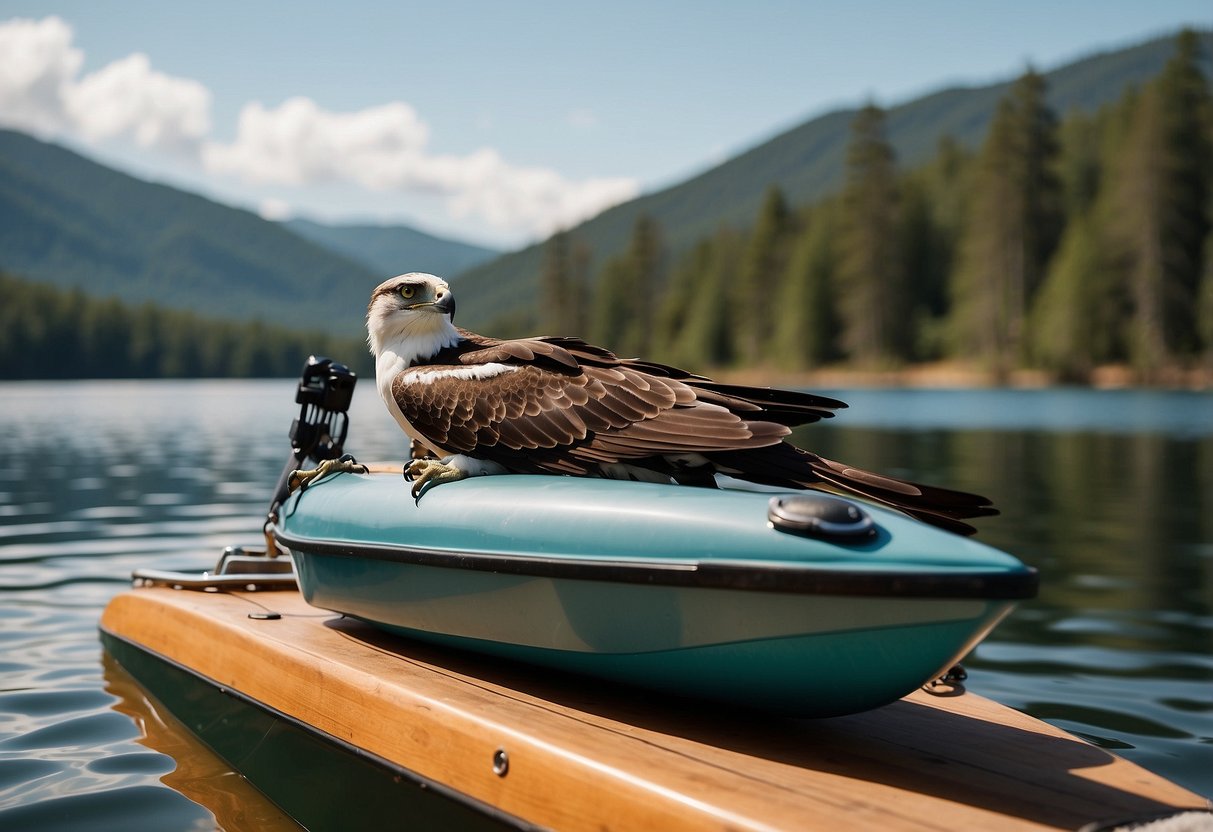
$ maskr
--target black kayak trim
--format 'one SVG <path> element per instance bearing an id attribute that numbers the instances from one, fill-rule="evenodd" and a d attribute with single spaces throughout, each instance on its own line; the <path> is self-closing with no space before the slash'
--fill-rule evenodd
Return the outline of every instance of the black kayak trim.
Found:
<path id="1" fill-rule="evenodd" d="M 544 578 L 813 595 L 994 600 L 1021 600 L 1036 597 L 1039 581 L 1037 570 L 1026 566 L 1012 570 L 997 570 L 901 572 L 827 569 L 804 564 L 763 561 L 669 559 L 604 559 L 481 553 L 430 549 L 378 543 L 298 537 L 276 527 L 275 538 L 290 549 L 304 554 L 383 561 L 407 565 L 457 569 Z"/>

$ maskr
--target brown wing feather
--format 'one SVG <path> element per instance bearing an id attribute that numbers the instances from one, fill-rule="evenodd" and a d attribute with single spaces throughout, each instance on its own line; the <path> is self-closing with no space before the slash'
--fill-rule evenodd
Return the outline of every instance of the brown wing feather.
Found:
<path id="1" fill-rule="evenodd" d="M 576 376 L 528 364 L 500 374 L 470 380 L 452 375 L 453 366 L 418 366 L 398 375 L 391 390 L 402 415 L 430 442 L 443 450 L 497 460 L 510 467 L 560 467 L 560 461 L 539 454 L 532 463 L 520 464 L 518 452 L 584 448 L 583 460 L 607 461 L 634 460 L 701 451 L 741 450 L 779 442 L 788 429 L 769 423 L 750 424 L 726 408 L 697 401 L 692 390 L 676 379 L 648 377 L 632 369 L 587 367 Z"/>
<path id="2" fill-rule="evenodd" d="M 919 518 L 965 534 L 974 530 L 960 519 L 997 513 L 985 497 L 907 482 L 824 459 L 783 442 L 790 427 L 831 417 L 844 402 L 808 393 L 721 383 L 669 366 L 621 357 L 575 338 L 538 338 L 501 341 L 461 331 L 464 340 L 434 357 L 434 364 L 405 371 L 395 381 L 391 390 L 404 416 L 426 439 L 439 448 L 499 462 L 512 471 L 597 474 L 599 465 L 623 461 L 679 476 L 670 457 L 701 456 L 708 461 L 705 485 L 712 469 L 780 487 L 825 487 L 863 496 L 901 509 Z M 482 364 L 504 364 L 518 369 L 472 380 L 460 379 L 450 371 L 468 370 Z"/>
<path id="3" fill-rule="evenodd" d="M 571 352 L 551 339 L 529 338 L 504 341 L 477 336 L 461 330 L 468 344 L 474 348 L 460 353 L 458 361 L 467 366 L 489 363 L 532 363 L 552 370 L 575 373 L 579 371 L 579 362 Z"/>

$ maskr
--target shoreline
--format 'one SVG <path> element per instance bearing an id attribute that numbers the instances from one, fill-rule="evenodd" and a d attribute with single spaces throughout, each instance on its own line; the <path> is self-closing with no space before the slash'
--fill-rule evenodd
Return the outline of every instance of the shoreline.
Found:
<path id="1" fill-rule="evenodd" d="M 768 366 L 742 368 L 681 366 L 683 370 L 724 383 L 792 389 L 827 388 L 986 389 L 1045 389 L 1066 387 L 1104 390 L 1129 389 L 1213 392 L 1213 364 L 1204 367 L 1170 368 L 1158 372 L 1152 380 L 1144 380 L 1128 365 L 1107 365 L 1096 368 L 1086 382 L 1063 381 L 1047 371 L 1032 369 L 1015 369 L 1001 382 L 992 371 L 965 362 L 934 362 L 907 365 L 897 368 L 867 369 L 845 365 L 830 365 L 811 370 L 789 370 Z M 284 376 L 150 376 L 0 377 L 0 384 L 86 382 L 143 382 L 148 381 L 181 382 L 231 381 L 242 382 L 297 380 L 297 375 Z M 373 378 L 373 372 L 359 376 Z"/>
<path id="2" fill-rule="evenodd" d="M 1041 389 L 1061 387 L 1080 387 L 1105 390 L 1134 388 L 1199 392 L 1213 391 L 1213 367 L 1171 368 L 1158 372 L 1151 382 L 1142 381 L 1131 367 L 1124 365 L 1107 365 L 1096 368 L 1087 383 L 1059 381 L 1055 375 L 1043 370 L 1021 369 L 1012 371 L 1005 380 L 1000 382 L 993 371 L 961 362 L 934 362 L 887 369 L 864 369 L 842 365 L 832 365 L 812 370 L 791 371 L 768 367 L 722 369 L 705 373 L 718 381 L 769 387 L 794 388 L 884 388 L 947 389 L 986 388 Z"/>

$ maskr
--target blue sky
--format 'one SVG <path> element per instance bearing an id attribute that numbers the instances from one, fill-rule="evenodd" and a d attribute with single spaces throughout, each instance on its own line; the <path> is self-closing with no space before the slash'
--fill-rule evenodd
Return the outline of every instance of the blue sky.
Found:
<path id="1" fill-rule="evenodd" d="M 1043 69 L 1189 25 L 1213 28 L 1213 3 L 1186 0 L 1035 2 L 794 3 L 757 0 L 729 3 L 340 2 L 28 2 L 0 0 L 0 121 L 63 142 L 139 175 L 178 184 L 276 217 L 296 213 L 331 221 L 402 221 L 440 234 L 507 247 L 538 238 L 616 201 L 678 181 L 811 116 L 871 99 L 888 106 L 949 84 L 979 84 L 1016 75 L 1029 63 Z"/>

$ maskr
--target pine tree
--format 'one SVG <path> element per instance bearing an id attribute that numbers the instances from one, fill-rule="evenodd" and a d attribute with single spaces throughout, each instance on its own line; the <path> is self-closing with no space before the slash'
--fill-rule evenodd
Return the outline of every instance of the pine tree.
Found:
<path id="1" fill-rule="evenodd" d="M 1213 230 L 1210 231 L 1205 240 L 1202 276 L 1197 308 L 1198 329 L 1202 342 L 1206 364 L 1213 370 Z"/>
<path id="2" fill-rule="evenodd" d="M 811 211 L 804 230 L 795 241 L 779 298 L 775 344 L 780 365 L 790 369 L 820 366 L 835 358 L 839 331 L 833 288 L 837 266 L 835 243 L 838 223 L 834 203 L 822 203 Z"/>
<path id="3" fill-rule="evenodd" d="M 952 313 L 958 353 L 979 355 L 1002 377 L 1025 357 L 1025 319 L 1062 229 L 1061 192 L 1055 169 L 1057 157 L 1056 121 L 1045 100 L 1045 81 L 1030 69 L 1000 102 L 980 154 L 975 178 L 970 220 L 962 243 L 961 260 L 953 285 Z"/>
<path id="4" fill-rule="evenodd" d="M 595 339 L 604 346 L 618 353 L 633 356 L 646 355 L 654 342 L 652 330 L 656 319 L 654 299 L 663 293 L 664 252 L 658 225 L 650 216 L 641 214 L 636 220 L 628 250 L 605 264 L 599 279 L 595 302 L 594 319 L 591 324 Z"/>
<path id="5" fill-rule="evenodd" d="M 1159 372 L 1195 356 L 1201 343 L 1199 319 L 1203 250 L 1210 228 L 1210 201 L 1213 196 L 1213 141 L 1210 134 L 1211 102 L 1209 86 L 1198 66 L 1198 41 L 1189 31 L 1178 37 L 1175 54 L 1157 79 L 1128 101 L 1124 132 L 1114 155 L 1106 206 L 1108 245 L 1124 278 L 1131 304 L 1131 321 L 1128 342 L 1129 356 L 1141 379 L 1154 380 Z"/>
<path id="6" fill-rule="evenodd" d="M 1151 377 L 1169 360 L 1163 302 L 1165 291 L 1164 238 L 1167 212 L 1166 179 L 1163 169 L 1163 137 L 1158 125 L 1160 103 L 1157 88 L 1148 86 L 1134 100 L 1132 125 L 1115 163 L 1114 188 L 1110 196 L 1108 232 L 1115 250 L 1119 254 L 1126 285 L 1132 301 L 1132 321 L 1129 348 L 1130 357 L 1142 376 Z"/>
<path id="7" fill-rule="evenodd" d="M 777 186 L 771 186 L 767 191 L 747 247 L 740 278 L 740 297 L 736 307 L 737 341 L 743 348 L 742 361 L 751 365 L 768 360 L 775 324 L 775 303 L 781 276 L 786 267 L 786 244 L 791 226 L 790 210 L 783 193 Z"/>
<path id="8" fill-rule="evenodd" d="M 1187 320 L 1194 306 L 1192 302 L 1199 292 L 1206 237 L 1213 231 L 1213 93 L 1208 79 L 1201 68 L 1201 43 L 1195 32 L 1189 29 L 1182 32 L 1177 38 L 1175 54 L 1164 69 L 1158 81 L 1163 127 L 1167 144 L 1166 164 L 1168 177 L 1175 188 L 1175 204 L 1172 210 L 1168 245 L 1175 252 L 1167 257 L 1175 270 L 1174 281 L 1179 289 L 1170 300 L 1171 305 L 1184 308 L 1184 326 L 1192 331 L 1198 328 Z M 1186 349 L 1196 341 L 1191 335 L 1184 334 L 1175 340 Z"/>
<path id="9" fill-rule="evenodd" d="M 199 377 L 202 373 L 202 352 L 197 335 L 197 327 L 189 314 L 174 311 L 163 313 L 167 324 L 162 330 L 157 375 L 161 377 L 184 378 Z M 265 368 L 268 375 L 282 375 L 281 364 Z M 302 365 L 307 356 L 296 363 Z M 270 343 L 274 344 L 274 338 L 269 336 Z"/>
<path id="10" fill-rule="evenodd" d="M 628 305 L 629 319 L 624 341 L 631 354 L 644 356 L 650 351 L 653 341 L 653 329 L 656 317 L 654 299 L 660 296 L 663 290 L 664 266 L 665 258 L 659 225 L 651 216 L 644 214 L 637 217 L 627 255 L 628 268 L 630 273 Z"/>
<path id="11" fill-rule="evenodd" d="M 588 335 L 590 296 L 590 274 L 592 255 L 591 249 L 585 241 L 578 239 L 573 244 L 571 256 L 571 284 L 569 288 L 569 306 L 566 311 L 567 317 L 568 331 L 582 337 Z"/>
<path id="12" fill-rule="evenodd" d="M 1093 212 L 1089 212 L 1072 220 L 1067 227 L 1057 255 L 1052 262 L 1045 282 L 1036 298 L 1030 318 L 1030 351 L 1035 363 L 1056 373 L 1061 380 L 1069 382 L 1087 382 L 1095 366 L 1113 358 L 1117 350 L 1118 321 L 1124 304 L 1109 267 Z"/>
<path id="13" fill-rule="evenodd" d="M 1028 350 L 1032 363 L 1054 372 L 1063 382 L 1087 382 L 1097 364 L 1119 360 L 1124 356 L 1125 282 L 1118 277 L 1109 241 L 1108 201 L 1105 195 L 1107 148 L 1117 148 L 1132 117 L 1132 96 L 1127 96 L 1119 105 L 1105 108 L 1093 116 L 1077 112 L 1070 114 L 1060 126 L 1059 175 L 1066 225 L 1055 256 L 1050 262 L 1044 283 L 1033 300 L 1029 321 Z"/>
<path id="14" fill-rule="evenodd" d="M 1093 206 L 1100 191 L 1104 174 L 1101 150 L 1101 140 L 1107 132 L 1107 126 L 1110 118 L 1107 112 L 1094 116 L 1074 112 L 1067 116 L 1059 127 L 1059 161 L 1058 165 L 1064 214 L 1068 220 L 1085 215 Z"/>
<path id="15" fill-rule="evenodd" d="M 859 112 L 852 124 L 852 135 L 847 158 L 847 182 L 842 197 L 842 219 L 838 290 L 844 344 L 851 358 L 862 364 L 882 364 L 905 360 L 910 338 L 909 317 L 906 313 L 907 294 L 897 231 L 899 197 L 894 153 L 885 136 L 885 115 L 882 109 L 870 104 Z"/>
<path id="16" fill-rule="evenodd" d="M 906 175 L 901 184 L 905 206 L 900 225 L 909 291 L 913 302 L 913 331 L 912 354 L 918 360 L 935 360 L 945 357 L 948 347 L 948 322 L 951 299 L 950 287 L 968 214 L 968 182 L 974 167 L 974 156 L 948 135 L 939 140 L 935 158 L 923 167 Z"/>
<path id="17" fill-rule="evenodd" d="M 642 214 L 637 218 L 627 252 L 607 260 L 598 279 L 592 320 L 588 323 L 594 340 L 616 353 L 632 356 L 646 355 L 654 342 L 652 329 L 656 319 L 654 298 L 660 297 L 663 291 L 664 252 L 658 225 L 649 215 Z"/>
<path id="18" fill-rule="evenodd" d="M 545 243 L 543 254 L 543 261 L 540 276 L 540 328 L 545 334 L 556 335 L 570 334 L 574 331 L 568 327 L 573 314 L 574 290 L 571 272 L 572 268 L 568 233 L 560 230 Z"/>
<path id="19" fill-rule="evenodd" d="M 737 294 L 734 277 L 741 257 L 741 242 L 738 234 L 728 229 L 720 229 L 711 238 L 701 241 L 689 258 L 689 268 L 695 271 L 697 278 L 689 291 L 680 294 L 686 306 L 681 325 L 670 344 L 670 359 L 673 363 L 693 367 L 720 367 L 735 362 L 737 357 L 731 324 L 730 308 Z"/>
<path id="20" fill-rule="evenodd" d="M 51 336 L 42 345 L 40 359 L 49 365 L 51 378 L 69 378 L 79 374 L 75 366 L 83 350 L 81 319 L 88 300 L 81 289 L 75 288 L 65 293 L 57 293 L 50 298 L 44 313 L 47 317 L 47 329 Z"/>
<path id="21" fill-rule="evenodd" d="M 618 256 L 609 259 L 604 265 L 598 278 L 590 330 L 593 341 L 617 353 L 625 353 L 628 346 L 624 341 L 631 313 L 632 278 L 626 257 Z"/>
<path id="22" fill-rule="evenodd" d="M 1016 136 L 1020 144 L 1019 181 L 1022 202 L 1024 255 L 1022 285 L 1015 287 L 1013 295 L 1021 315 L 1025 315 L 1033 295 L 1043 281 L 1048 263 L 1060 239 L 1064 222 L 1062 210 L 1062 194 L 1057 169 L 1059 153 L 1057 119 L 1046 100 L 1046 83 L 1043 77 L 1030 69 L 1015 85 L 1012 92 L 1016 117 Z"/>
<path id="23" fill-rule="evenodd" d="M 163 316 L 158 308 L 149 302 L 142 305 L 135 309 L 132 316 L 130 337 L 127 343 L 127 354 L 124 358 L 131 370 L 131 376 L 137 378 L 154 378 L 160 375 L 159 351 L 163 338 Z"/>
<path id="24" fill-rule="evenodd" d="M 691 312 L 706 284 L 708 275 L 713 265 L 713 248 L 710 239 L 704 238 L 693 249 L 680 258 L 672 271 L 668 285 L 663 295 L 656 321 L 653 351 L 654 358 L 678 363 L 677 346 L 690 320 Z"/>
<path id="25" fill-rule="evenodd" d="M 902 205 L 897 225 L 898 247 L 902 257 L 908 304 L 906 312 L 910 319 L 911 336 L 905 357 L 914 360 L 943 357 L 944 345 L 939 333 L 946 315 L 948 299 L 948 282 L 953 256 L 953 237 L 942 224 L 941 209 L 933 199 L 932 169 L 928 168 L 902 178 L 899 188 Z"/>
<path id="26" fill-rule="evenodd" d="M 539 326 L 544 333 L 552 335 L 586 335 L 588 276 L 590 251 L 582 240 L 573 241 L 567 231 L 560 231 L 553 235 L 544 246 L 543 259 L 540 276 Z"/>
<path id="27" fill-rule="evenodd" d="M 116 299 L 110 298 L 105 300 L 95 300 L 84 305 L 80 313 L 80 334 L 82 349 L 80 356 L 82 375 L 92 378 L 113 377 L 115 369 L 126 369 L 110 365 L 121 364 L 131 326 L 128 310 Z"/>

